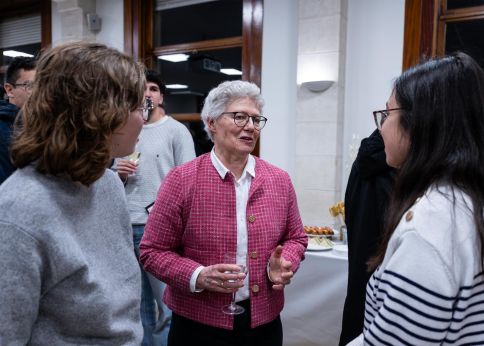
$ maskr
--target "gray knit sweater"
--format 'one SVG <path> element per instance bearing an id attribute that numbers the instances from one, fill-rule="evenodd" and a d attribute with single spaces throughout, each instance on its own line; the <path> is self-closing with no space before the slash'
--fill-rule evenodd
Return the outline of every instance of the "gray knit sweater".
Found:
<path id="1" fill-rule="evenodd" d="M 182 124 L 169 116 L 165 116 L 160 120 L 151 124 L 145 124 L 140 134 L 136 149 L 140 154 L 137 172 L 133 175 L 129 176 L 126 186 L 126 194 L 128 203 L 128 207 L 132 224 L 145 224 L 148 217 L 145 207 L 154 202 L 159 188 L 165 177 L 171 169 L 195 158 L 194 142 L 188 129 Z"/>
<path id="2" fill-rule="evenodd" d="M 114 173 L 109 170 L 89 188 L 65 179 L 39 174 L 31 166 L 17 171 L 0 186 L 0 345 L 139 345 L 143 334 L 139 316 L 140 292 L 140 272 L 133 250 L 131 228 L 122 184 Z"/>

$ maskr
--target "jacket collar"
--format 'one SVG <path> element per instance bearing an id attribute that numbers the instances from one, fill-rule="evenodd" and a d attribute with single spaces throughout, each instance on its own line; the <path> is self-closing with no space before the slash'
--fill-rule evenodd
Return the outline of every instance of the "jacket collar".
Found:
<path id="1" fill-rule="evenodd" d="M 227 173 L 230 172 L 223 164 L 216 155 L 214 151 L 214 149 L 213 148 L 210 154 L 210 158 L 213 165 L 221 178 L 224 179 Z M 254 178 L 255 178 L 255 160 L 253 156 L 249 154 L 248 160 L 243 172 L 242 173 L 241 178 L 246 176 L 246 174 L 248 174 Z"/>

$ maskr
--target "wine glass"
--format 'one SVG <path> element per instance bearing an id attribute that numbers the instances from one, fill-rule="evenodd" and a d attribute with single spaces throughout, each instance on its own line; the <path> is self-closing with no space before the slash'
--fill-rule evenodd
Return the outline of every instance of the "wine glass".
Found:
<path id="1" fill-rule="evenodd" d="M 136 151 L 133 152 L 133 153 L 129 155 L 127 159 L 132 162 L 136 164 L 139 162 L 140 152 Z"/>
<path id="2" fill-rule="evenodd" d="M 139 159 L 141 154 L 139 151 L 135 151 L 127 157 L 128 160 L 133 163 L 137 165 L 139 163 Z M 132 177 L 136 175 L 136 172 L 129 174 L 130 177 Z"/>
<path id="3" fill-rule="evenodd" d="M 237 256 L 236 253 L 225 253 L 223 262 L 226 264 L 235 264 L 239 266 L 241 270 L 239 271 L 242 273 L 247 273 L 247 260 L 246 256 Z M 241 314 L 246 310 L 242 306 L 235 304 L 236 290 L 232 294 L 232 299 L 230 304 L 222 307 L 223 313 L 230 315 L 237 315 Z M 238 280 L 228 280 L 228 282 L 235 282 Z M 236 273 L 235 271 L 231 273 Z"/>

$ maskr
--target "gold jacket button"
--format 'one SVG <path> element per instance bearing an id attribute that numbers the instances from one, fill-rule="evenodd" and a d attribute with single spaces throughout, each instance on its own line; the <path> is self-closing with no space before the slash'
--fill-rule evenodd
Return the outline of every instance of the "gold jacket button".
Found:
<path id="1" fill-rule="evenodd" d="M 254 215 L 252 215 L 248 217 L 248 221 L 252 223 L 255 222 L 256 218 Z"/>
<path id="2" fill-rule="evenodd" d="M 412 220 L 413 216 L 413 211 L 408 211 L 405 216 L 405 220 L 408 222 Z"/>
<path id="3" fill-rule="evenodd" d="M 257 258 L 257 252 L 256 251 L 252 251 L 250 254 L 250 258 L 255 259 Z"/>
<path id="4" fill-rule="evenodd" d="M 252 292 L 254 293 L 258 293 L 259 291 L 259 286 L 256 284 L 255 283 L 252 287 Z"/>

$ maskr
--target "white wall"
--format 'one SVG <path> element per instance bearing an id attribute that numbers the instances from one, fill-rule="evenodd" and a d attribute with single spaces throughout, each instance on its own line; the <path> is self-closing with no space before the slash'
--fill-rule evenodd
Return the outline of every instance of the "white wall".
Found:
<path id="1" fill-rule="evenodd" d="M 96 41 L 117 49 L 124 52 L 124 19 L 123 0 L 96 0 L 96 12 L 102 19 L 102 29 L 96 36 Z"/>
<path id="2" fill-rule="evenodd" d="M 297 88 L 296 73 L 297 66 L 298 2 L 293 0 L 264 0 L 264 9 L 261 90 L 266 103 L 263 113 L 268 115 L 268 123 L 262 131 L 260 141 L 260 156 L 265 160 L 287 171 L 294 182 L 295 150 L 296 102 Z"/>
<path id="3" fill-rule="evenodd" d="M 73 39 L 77 40 L 81 39 L 94 40 L 124 52 L 124 19 L 123 0 L 96 0 L 89 2 L 76 1 L 72 2 L 66 2 L 63 0 L 52 1 L 52 42 L 54 46 L 66 40 L 66 32 L 73 34 L 68 36 L 67 40 Z M 87 28 L 87 23 L 86 14 L 93 11 L 95 5 L 95 12 L 102 18 L 102 27 L 100 32 L 93 34 Z M 59 12 L 61 9 L 74 11 L 76 15 L 80 15 L 78 22 L 74 23 L 70 21 L 73 17 L 66 17 L 67 14 Z"/>
<path id="4" fill-rule="evenodd" d="M 349 0 L 348 10 L 346 78 L 343 161 L 342 193 L 344 193 L 351 165 L 361 140 L 370 134 L 375 128 L 372 111 L 383 109 L 390 94 L 393 80 L 401 73 L 403 50 L 404 11 L 405 0 Z"/>

